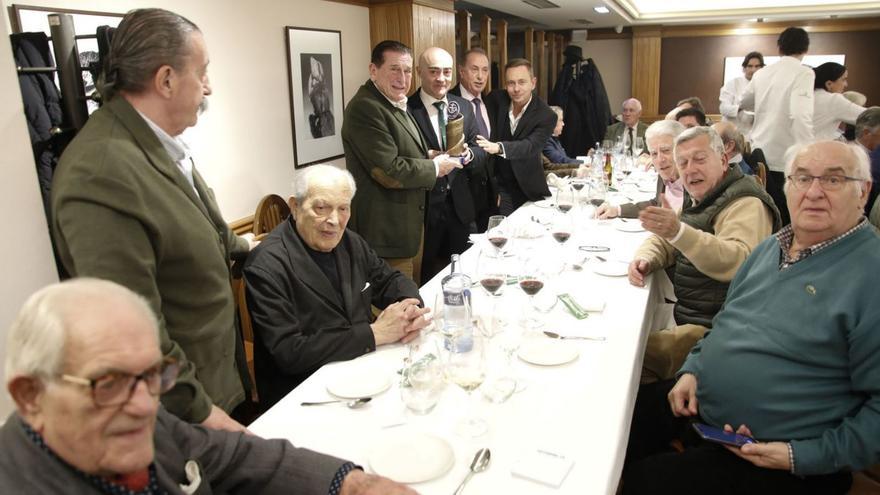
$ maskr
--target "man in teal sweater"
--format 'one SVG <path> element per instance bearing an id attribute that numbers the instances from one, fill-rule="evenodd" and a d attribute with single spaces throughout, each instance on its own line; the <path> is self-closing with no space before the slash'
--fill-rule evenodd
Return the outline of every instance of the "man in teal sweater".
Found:
<path id="1" fill-rule="evenodd" d="M 670 391 L 671 382 L 643 387 L 636 404 L 623 486 L 625 493 L 750 493 L 846 493 L 851 483 L 850 471 L 863 469 L 880 461 L 880 307 L 872 298 L 873 288 L 880 277 L 880 236 L 862 215 L 871 184 L 869 162 L 863 150 L 838 142 L 821 142 L 790 149 L 786 169 L 786 198 L 793 223 L 758 246 L 733 279 L 724 309 L 714 318 L 712 331 L 694 348 L 679 373 L 678 381 Z M 681 453 L 661 453 L 664 445 L 687 430 L 690 419 L 753 437 L 757 442 L 740 448 L 697 442 Z"/>

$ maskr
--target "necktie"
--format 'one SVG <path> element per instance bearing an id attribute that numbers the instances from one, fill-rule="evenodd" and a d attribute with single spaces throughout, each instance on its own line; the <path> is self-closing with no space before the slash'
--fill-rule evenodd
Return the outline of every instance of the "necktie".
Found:
<path id="1" fill-rule="evenodd" d="M 446 140 L 446 118 L 447 120 L 445 109 L 446 104 L 442 101 L 437 101 L 432 104 L 438 109 L 438 125 L 439 135 L 441 147 L 441 151 L 445 151 L 447 149 Z"/>
<path id="2" fill-rule="evenodd" d="M 633 147 L 633 132 L 632 128 L 627 128 L 628 134 L 628 147 L 630 154 L 631 155 L 632 155 Z"/>
<path id="3" fill-rule="evenodd" d="M 483 117 L 481 106 L 481 102 L 480 98 L 475 98 L 471 100 L 475 108 L 475 115 L 477 124 L 478 132 L 480 135 L 487 139 L 490 138 L 488 129 L 485 121 Z"/>

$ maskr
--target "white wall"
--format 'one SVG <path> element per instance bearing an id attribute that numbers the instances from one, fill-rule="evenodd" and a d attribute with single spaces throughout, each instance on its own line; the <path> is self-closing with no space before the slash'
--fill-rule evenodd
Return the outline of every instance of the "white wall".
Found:
<path id="1" fill-rule="evenodd" d="M 0 357 L 1 364 L 5 357 L 6 331 L 25 299 L 37 289 L 57 280 L 50 242 L 36 175 L 11 48 L 8 36 L 3 36 L 0 42 L 0 136 L 3 136 L 0 157 L 0 168 L 3 177 L 0 181 L 0 220 L 5 232 L 0 263 Z M 12 411 L 12 404 L 6 393 L 0 391 L 0 423 Z M 0 382 L 5 392 L 5 374 L 0 364 Z M 5 23 L 7 13 L 5 7 L 0 15 Z"/>
<path id="2" fill-rule="evenodd" d="M 211 60 L 209 71 L 214 92 L 211 109 L 187 136 L 200 170 L 214 190 L 226 220 L 231 221 L 251 215 L 260 198 L 269 193 L 279 193 L 286 198 L 293 177 L 294 165 L 284 25 L 338 30 L 342 32 L 343 75 L 344 95 L 347 102 L 366 79 L 370 51 L 368 8 L 319 0 L 233 2 L 228 0 L 154 0 L 148 3 L 130 0 L 27 0 L 26 5 L 122 13 L 133 8 L 160 7 L 176 11 L 199 25 L 205 36 Z M 0 358 L 4 351 L 6 330 L 21 304 L 36 289 L 57 280 L 36 179 L 36 175 L 8 35 L 10 31 L 6 10 L 13 0 L 0 0 L 2 8 L 3 39 L 0 44 L 0 166 L 3 176 L 0 186 L 2 205 L 0 216 L 7 237 L 3 241 L 0 292 Z M 12 408 L 6 395 L 0 396 L 0 422 Z"/>
<path id="3" fill-rule="evenodd" d="M 587 41 L 582 41 L 571 43 L 582 47 L 584 58 L 592 58 L 597 65 L 603 80 L 613 115 L 620 113 L 622 102 L 631 97 L 632 71 L 632 44 L 631 39 L 589 40 L 589 32 Z"/>
<path id="4" fill-rule="evenodd" d="M 294 162 L 284 27 L 289 26 L 338 30 L 342 32 L 343 82 L 346 103 L 367 78 L 370 49 L 368 8 L 320 0 L 253 0 L 249 2 L 235 2 L 227 0 L 156 0 L 149 2 L 130 0 L 28 0 L 25 5 L 123 13 L 133 8 L 158 7 L 175 11 L 195 22 L 205 35 L 211 61 L 209 69 L 213 92 L 210 109 L 184 137 L 193 149 L 197 167 L 216 193 L 221 210 L 228 222 L 252 215 L 259 198 L 269 193 L 278 193 L 287 198 L 294 171 Z M 14 0 L 0 0 L 5 10 Z"/>

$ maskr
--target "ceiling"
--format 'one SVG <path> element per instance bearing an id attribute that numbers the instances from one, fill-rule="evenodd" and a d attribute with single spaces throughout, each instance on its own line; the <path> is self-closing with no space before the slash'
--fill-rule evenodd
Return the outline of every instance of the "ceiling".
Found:
<path id="1" fill-rule="evenodd" d="M 537 29 L 576 29 L 655 24 L 684 24 L 733 23 L 748 20 L 780 21 L 880 15 L 880 1 L 822 0 L 704 0 L 469 0 L 454 2 L 456 10 L 468 10 L 476 21 L 484 13 L 494 20 L 507 20 L 509 30 L 516 31 L 531 26 Z M 598 6 L 606 6 L 610 11 L 606 14 L 599 14 L 592 9 Z M 550 8 L 537 8 L 530 3 L 546 4 L 551 3 Z"/>

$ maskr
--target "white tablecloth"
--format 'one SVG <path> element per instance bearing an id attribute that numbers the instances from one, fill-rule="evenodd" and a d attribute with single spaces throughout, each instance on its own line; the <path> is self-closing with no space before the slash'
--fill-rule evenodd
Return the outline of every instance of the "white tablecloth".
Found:
<path id="1" fill-rule="evenodd" d="M 408 351 L 404 345 L 390 345 L 352 361 L 324 366 L 248 428 L 263 437 L 288 439 L 297 445 L 351 460 L 370 470 L 369 455 L 389 435 L 412 431 L 431 433 L 449 441 L 455 453 L 455 465 L 442 477 L 412 486 L 422 494 L 451 494 L 467 472 L 473 455 L 481 447 L 491 447 L 492 461 L 488 470 L 473 477 L 466 494 L 614 494 L 621 472 L 647 332 L 664 324 L 654 319 L 664 301 L 650 276 L 647 288 L 632 287 L 625 277 L 605 277 L 592 272 L 589 263 L 584 271 L 565 271 L 556 284 L 582 302 L 605 300 L 605 310 L 578 321 L 559 303 L 547 317 L 546 329 L 564 333 L 607 337 L 605 342 L 565 340 L 565 344 L 578 347 L 579 358 L 562 366 L 540 367 L 515 359 L 515 371 L 528 381 L 527 387 L 502 404 L 491 404 L 481 399 L 478 411 L 490 422 L 489 434 L 475 440 L 456 436 L 453 428 L 466 403 L 466 394 L 456 386 L 448 385 L 438 406 L 429 414 L 421 417 L 408 412 L 400 399 L 396 376 Z M 299 402 L 333 399 L 326 388 L 329 379 L 352 368 L 394 376 L 392 387 L 361 409 L 350 410 L 340 405 L 301 407 Z M 618 220 L 611 222 L 590 221 L 576 232 L 565 248 L 574 256 L 577 245 L 600 244 L 611 247 L 609 252 L 600 254 L 608 260 L 628 260 L 647 234 L 618 231 Z M 511 475 L 512 464 L 537 449 L 553 452 L 575 461 L 572 469 L 558 490 Z M 516 285 L 508 285 L 500 304 L 514 322 L 527 298 Z M 426 304 L 432 305 L 442 273 L 421 289 Z M 520 209 L 515 216 L 521 219 L 551 213 L 549 209 L 532 205 Z M 485 311 L 487 297 L 479 287 L 474 289 L 474 312 Z M 461 256 L 465 270 L 471 271 L 481 243 Z M 549 235 L 534 248 L 553 254 L 561 252 Z"/>

